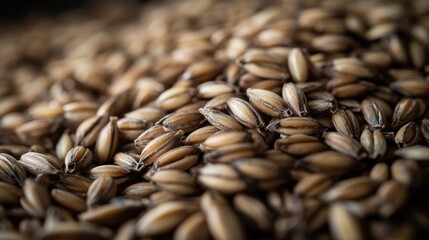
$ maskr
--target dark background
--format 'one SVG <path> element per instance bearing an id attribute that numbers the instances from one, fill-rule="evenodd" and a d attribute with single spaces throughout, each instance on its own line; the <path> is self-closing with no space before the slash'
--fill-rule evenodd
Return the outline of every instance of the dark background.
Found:
<path id="1" fill-rule="evenodd" d="M 45 14 L 50 14 L 55 15 L 69 10 L 78 8 L 94 2 L 89 0 L 0 0 L 0 20 L 13 20 L 11 21 L 18 20 L 24 18 L 30 14 L 38 13 Z M 142 3 L 150 1 L 148 0 L 135 0 L 135 2 L 139 2 Z M 99 1 L 99 3 L 103 5 L 103 0 Z"/>
<path id="2" fill-rule="evenodd" d="M 0 1 L 0 19 L 5 20 L 16 20 L 24 17 L 29 14 L 34 13 L 57 14 L 65 11 L 69 9 L 77 8 L 90 1 L 84 0 L 7 0 L 3 1 Z"/>

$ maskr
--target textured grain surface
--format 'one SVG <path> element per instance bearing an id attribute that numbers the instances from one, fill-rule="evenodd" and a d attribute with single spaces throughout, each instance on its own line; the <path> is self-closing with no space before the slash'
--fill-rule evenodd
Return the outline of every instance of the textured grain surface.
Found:
<path id="1" fill-rule="evenodd" d="M 23 22 L 1 23 L 0 56 L 0 239 L 174 239 L 178 240 L 301 239 L 327 240 L 394 239 L 425 239 L 429 234 L 429 110 L 429 5 L 427 0 L 392 1 L 376 0 L 302 0 L 168 1 L 152 1 L 142 5 L 121 1 L 108 1 L 54 17 L 37 14 Z"/>

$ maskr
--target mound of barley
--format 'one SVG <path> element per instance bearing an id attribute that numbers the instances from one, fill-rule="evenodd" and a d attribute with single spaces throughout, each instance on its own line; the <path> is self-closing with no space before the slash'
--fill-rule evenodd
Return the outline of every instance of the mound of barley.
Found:
<path id="1" fill-rule="evenodd" d="M 366 0 L 360 1 L 337 0 L 315 1 L 260 0 L 214 1 L 187 0 L 183 1 L 154 1 L 141 5 L 130 2 L 104 2 L 58 16 L 35 15 L 16 23 L 2 23 L 0 45 L 0 239 L 165 239 L 188 240 L 290 239 L 343 240 L 384 239 L 425 239 L 429 232 L 429 2 L 425 0 L 401 1 Z"/>

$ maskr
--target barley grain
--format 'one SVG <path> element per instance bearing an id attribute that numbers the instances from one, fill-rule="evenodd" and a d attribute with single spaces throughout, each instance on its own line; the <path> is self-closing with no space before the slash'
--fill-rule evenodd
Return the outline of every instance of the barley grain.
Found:
<path id="1" fill-rule="evenodd" d="M 208 191 L 203 194 L 201 201 L 201 207 L 205 215 L 209 230 L 212 235 L 215 239 L 237 239 L 237 240 L 245 238 L 243 230 L 240 222 L 237 216 L 233 211 L 231 207 L 223 196 L 215 192 Z"/>
<path id="2" fill-rule="evenodd" d="M 0 156 L 0 178 L 2 181 L 10 183 L 15 185 L 22 186 L 27 176 L 27 175 L 23 167 L 13 156 L 7 154 L 1 153 Z"/>
<path id="3" fill-rule="evenodd" d="M 66 156 L 65 159 L 65 171 L 69 173 L 74 173 L 87 167 L 92 163 L 93 156 L 92 152 L 88 149 L 84 147 L 80 146 L 76 146 L 68 151 Z"/>

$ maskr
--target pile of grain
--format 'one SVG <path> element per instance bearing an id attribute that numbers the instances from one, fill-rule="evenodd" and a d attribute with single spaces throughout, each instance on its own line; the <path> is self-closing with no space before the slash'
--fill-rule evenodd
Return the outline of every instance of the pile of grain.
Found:
<path id="1" fill-rule="evenodd" d="M 0 47 L 0 239 L 210 239 L 229 240 L 252 239 L 410 239 L 427 235 L 429 228 L 429 61 L 429 1 L 342 1 L 196 1 L 154 2 L 144 5 L 105 3 L 55 17 L 34 16 L 25 22 L 2 25 Z"/>

